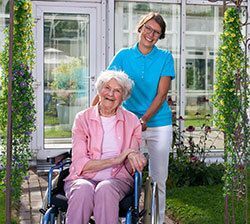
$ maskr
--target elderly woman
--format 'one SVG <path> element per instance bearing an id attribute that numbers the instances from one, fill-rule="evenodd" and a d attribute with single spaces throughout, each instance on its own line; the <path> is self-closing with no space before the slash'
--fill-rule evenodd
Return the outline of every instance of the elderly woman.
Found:
<path id="1" fill-rule="evenodd" d="M 119 201 L 130 191 L 133 184 L 133 178 L 131 174 L 136 170 L 141 171 L 146 164 L 146 159 L 139 151 L 139 147 L 141 140 L 141 124 L 137 117 L 129 111 L 125 110 L 120 106 L 123 101 L 129 97 L 133 83 L 124 72 L 116 71 L 104 71 L 97 80 L 96 86 L 99 97 L 99 103 L 95 106 L 80 112 L 76 115 L 72 131 L 72 142 L 73 146 L 72 153 L 72 163 L 70 167 L 70 174 L 65 180 L 65 192 L 68 199 L 68 208 L 66 216 L 66 223 L 71 224 L 87 224 L 92 214 L 94 215 L 96 224 L 118 224 Z"/>

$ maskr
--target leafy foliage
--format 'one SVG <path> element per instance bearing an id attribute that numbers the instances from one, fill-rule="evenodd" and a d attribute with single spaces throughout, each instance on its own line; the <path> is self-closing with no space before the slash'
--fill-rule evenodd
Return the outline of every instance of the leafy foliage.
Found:
<path id="1" fill-rule="evenodd" d="M 14 0 L 14 29 L 13 34 L 14 34 L 13 57 L 13 74 L 12 87 L 13 91 L 12 96 L 12 122 L 13 126 L 12 133 L 12 152 L 13 156 L 12 163 L 12 177 L 11 181 L 13 202 L 15 203 L 19 200 L 21 193 L 21 185 L 25 176 L 26 176 L 28 167 L 28 161 L 31 156 L 30 144 L 31 140 L 31 134 L 35 129 L 35 112 L 34 100 L 33 81 L 32 70 L 34 62 L 34 43 L 32 30 L 33 28 L 33 22 L 31 10 L 31 2 L 27 0 Z M 1 160 L 4 168 L 6 164 L 6 139 L 7 115 L 8 81 L 9 45 L 8 26 L 5 32 L 6 37 L 3 51 L 0 56 L 0 61 L 3 72 L 3 76 L 1 77 L 2 87 L 2 93 L 0 97 L 0 102 L 1 106 L 0 111 L 0 128 L 3 135 L 2 147 L 3 149 Z M 2 169 L 0 176 L 0 189 L 5 187 L 4 181 L 5 179 L 5 169 Z"/>
<path id="2" fill-rule="evenodd" d="M 6 215 L 5 208 L 5 197 L 4 192 L 0 191 L 0 223 L 5 223 L 5 213 Z M 20 223 L 20 222 L 16 216 L 14 215 L 16 214 L 12 214 L 11 223 L 12 224 L 16 224 Z"/>
<path id="3" fill-rule="evenodd" d="M 247 192 L 246 182 L 247 176 L 246 167 L 248 163 L 250 128 L 247 113 L 249 106 L 249 99 L 250 95 L 249 84 L 249 77 L 247 73 L 247 60 L 246 49 L 244 49 L 244 38 L 241 32 L 242 28 L 242 24 L 240 20 L 240 4 L 236 7 L 232 7 L 227 9 L 224 15 L 224 29 L 221 38 L 221 44 L 218 51 L 218 55 L 216 59 L 216 78 L 217 80 L 214 86 L 214 90 L 213 103 L 216 110 L 214 120 L 216 125 L 224 134 L 224 149 L 225 165 L 226 171 L 224 177 L 225 213 L 225 223 L 228 223 L 229 215 L 229 199 L 233 207 L 234 207 L 235 196 L 247 200 Z M 234 209 L 231 211 L 233 223 L 234 223 Z"/>
<path id="4" fill-rule="evenodd" d="M 222 177 L 224 173 L 224 168 L 223 164 L 219 163 L 216 163 L 208 164 L 197 159 L 191 158 L 193 159 L 188 159 L 188 157 L 184 157 L 176 158 L 175 159 L 173 155 L 170 156 L 169 169 L 169 177 L 167 181 L 167 184 L 169 188 L 186 186 L 192 186 L 213 185 L 222 183 Z"/>
<path id="5" fill-rule="evenodd" d="M 217 127 L 224 132 L 225 150 L 224 149 L 225 159 L 226 173 L 224 177 L 225 185 L 225 194 L 229 194 L 236 191 L 240 194 L 244 196 L 246 188 L 244 183 L 246 179 L 245 173 L 247 161 L 247 152 L 249 149 L 249 141 L 243 139 L 249 139 L 249 121 L 247 115 L 247 110 L 249 106 L 249 82 L 246 67 L 246 56 L 244 50 L 242 49 L 243 37 L 241 32 L 242 26 L 240 19 L 240 12 L 238 8 L 233 7 L 226 10 L 224 18 L 224 30 L 221 36 L 221 42 L 218 52 L 216 71 L 216 75 L 217 81 L 214 88 L 213 104 L 217 111 L 215 114 L 214 120 Z"/>
<path id="6" fill-rule="evenodd" d="M 199 131 L 196 131 L 199 137 L 195 139 L 193 135 L 196 129 L 193 125 L 189 125 L 186 129 L 187 130 L 181 130 L 180 126 L 176 123 L 180 121 L 185 119 L 181 117 L 177 118 L 174 118 L 173 129 L 174 129 L 173 136 L 173 148 L 176 152 L 178 158 L 182 157 L 186 157 L 196 159 L 193 157 L 198 157 L 197 160 L 201 160 L 203 163 L 205 160 L 207 155 L 210 151 L 210 150 L 215 148 L 214 141 L 216 141 L 210 138 L 211 131 L 211 127 L 209 126 L 211 115 L 207 114 L 204 119 Z"/>
<path id="7" fill-rule="evenodd" d="M 222 177 L 224 172 L 224 168 L 222 164 L 215 163 L 209 164 L 205 162 L 207 155 L 211 150 L 215 148 L 214 141 L 210 138 L 211 128 L 209 125 L 211 116 L 210 115 L 206 115 L 203 123 L 199 131 L 197 131 L 198 138 L 194 138 L 195 127 L 191 125 L 186 128 L 185 130 L 181 131 L 180 127 L 177 123 L 181 120 L 185 120 L 181 117 L 176 119 L 174 116 L 173 120 L 174 134 L 173 147 L 175 154 L 170 154 L 169 171 L 169 175 L 168 179 L 167 184 L 169 188 L 185 186 L 189 186 L 212 185 L 222 183 Z"/>

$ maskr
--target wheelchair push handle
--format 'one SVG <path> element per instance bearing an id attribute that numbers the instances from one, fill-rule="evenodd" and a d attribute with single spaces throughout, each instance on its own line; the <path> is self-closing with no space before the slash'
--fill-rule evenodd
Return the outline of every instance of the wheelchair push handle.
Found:
<path id="1" fill-rule="evenodd" d="M 71 158 L 71 149 L 69 152 L 65 152 L 61 154 L 55 156 L 49 157 L 47 157 L 47 162 L 49 162 L 51 164 L 58 164 L 62 162 L 64 160 L 68 158 Z"/>

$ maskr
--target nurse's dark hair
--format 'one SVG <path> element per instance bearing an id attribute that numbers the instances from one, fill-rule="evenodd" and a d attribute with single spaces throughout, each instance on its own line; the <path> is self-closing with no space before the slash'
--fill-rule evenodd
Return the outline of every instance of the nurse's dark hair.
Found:
<path id="1" fill-rule="evenodd" d="M 142 28 L 148 21 L 153 19 L 154 20 L 158 23 L 161 28 L 161 34 L 159 38 L 159 39 L 163 39 L 165 38 L 166 24 L 163 18 L 159 13 L 151 12 L 147 14 L 142 17 L 137 26 L 137 30 L 140 34 Z"/>

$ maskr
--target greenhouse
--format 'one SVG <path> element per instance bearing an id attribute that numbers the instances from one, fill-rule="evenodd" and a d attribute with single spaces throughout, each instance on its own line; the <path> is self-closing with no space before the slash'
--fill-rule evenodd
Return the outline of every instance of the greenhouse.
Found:
<path id="1" fill-rule="evenodd" d="M 199 128 L 208 115 L 215 113 L 210 101 L 213 91 L 213 85 L 215 81 L 215 57 L 220 42 L 219 37 L 223 28 L 223 1 L 175 0 L 153 1 L 134 1 L 130 0 L 118 1 L 108 1 L 76 0 L 74 1 L 32 1 L 33 13 L 35 24 L 34 30 L 35 40 L 35 54 L 34 83 L 36 99 L 37 123 L 37 129 L 33 136 L 32 147 L 35 156 L 38 160 L 43 159 L 49 154 L 53 154 L 55 150 L 62 151 L 71 147 L 70 138 L 70 133 L 74 117 L 77 112 L 87 107 L 95 94 L 94 85 L 97 76 L 108 64 L 115 53 L 121 48 L 133 45 L 137 41 L 136 25 L 137 21 L 145 12 L 154 11 L 162 14 L 167 23 L 166 38 L 157 43 L 159 47 L 171 50 L 175 61 L 176 78 L 172 83 L 171 89 L 167 100 L 174 102 L 173 107 L 177 117 L 181 116 L 185 119 L 179 124 L 184 128 L 192 125 Z M 4 38 L 3 29 L 8 23 L 9 13 L 9 6 L 8 1 L 2 0 L 1 4 L 0 43 L 3 43 Z M 213 136 L 217 149 L 223 149 L 223 136 L 213 128 Z M 245 12 L 243 16 L 249 15 L 249 1 L 243 1 L 242 5 Z M 244 34 L 249 37 L 250 33 L 249 27 L 245 26 Z"/>

